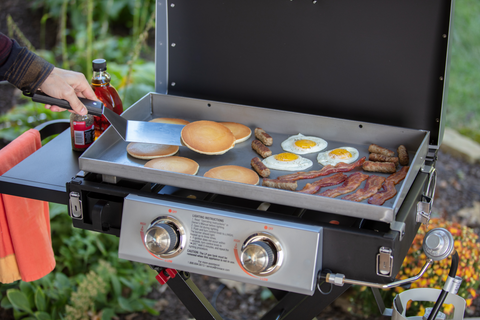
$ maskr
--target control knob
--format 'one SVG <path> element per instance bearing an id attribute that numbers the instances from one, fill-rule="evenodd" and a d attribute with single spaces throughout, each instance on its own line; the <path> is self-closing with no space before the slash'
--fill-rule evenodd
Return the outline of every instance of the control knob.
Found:
<path id="1" fill-rule="evenodd" d="M 179 237 L 172 226 L 166 223 L 157 222 L 152 224 L 146 231 L 144 241 L 147 249 L 152 253 L 156 255 L 159 255 L 168 253 L 175 249 L 179 240 Z"/>
<path id="2" fill-rule="evenodd" d="M 274 264 L 276 259 L 276 250 L 270 245 L 264 241 L 255 241 L 247 244 L 243 247 L 241 255 L 241 262 L 243 267 L 249 272 L 256 275 L 260 275 L 270 270 Z"/>

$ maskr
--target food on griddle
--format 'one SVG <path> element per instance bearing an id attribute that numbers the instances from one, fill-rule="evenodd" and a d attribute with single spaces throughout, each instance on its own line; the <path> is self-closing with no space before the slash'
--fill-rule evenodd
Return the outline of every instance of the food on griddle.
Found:
<path id="1" fill-rule="evenodd" d="M 392 162 L 383 162 L 365 161 L 362 167 L 364 171 L 374 172 L 383 173 L 395 173 L 396 171 L 396 164 Z"/>
<path id="2" fill-rule="evenodd" d="M 382 186 L 386 179 L 387 178 L 375 175 L 371 175 L 366 181 L 364 188 L 358 190 L 354 193 L 343 197 L 343 199 L 353 201 L 359 202 L 364 200 L 372 196 L 378 192 L 378 191 Z"/>
<path id="3" fill-rule="evenodd" d="M 256 185 L 259 183 L 259 176 L 253 170 L 239 166 L 233 165 L 224 165 L 226 166 L 221 166 L 213 168 L 208 171 L 204 175 L 204 177 L 230 181 L 243 183 L 247 184 Z"/>
<path id="4" fill-rule="evenodd" d="M 270 179 L 264 178 L 262 184 L 264 186 L 275 188 L 288 190 L 295 191 L 297 187 L 297 182 L 295 181 L 284 181 L 276 179 Z"/>
<path id="5" fill-rule="evenodd" d="M 203 121 L 198 121 L 188 124 L 182 129 L 181 134 L 182 143 L 184 143 L 187 147 L 196 152 L 209 155 L 219 155 L 223 154 L 234 147 L 236 138 L 233 133 L 225 126 L 219 123 L 213 121 L 201 120 Z"/>
<path id="6" fill-rule="evenodd" d="M 317 180 L 311 183 L 307 183 L 306 186 L 302 189 L 298 191 L 298 192 L 310 194 L 314 194 L 318 192 L 321 188 L 335 185 L 339 184 L 343 182 L 347 179 L 347 175 L 346 175 L 342 173 L 338 173 L 334 175 Z"/>
<path id="7" fill-rule="evenodd" d="M 397 193 L 394 182 L 391 180 L 386 180 L 383 185 L 382 189 L 374 195 L 373 196 L 369 198 L 368 203 L 371 204 L 378 205 L 382 205 L 388 200 L 394 197 Z"/>
<path id="8" fill-rule="evenodd" d="M 405 146 L 404 145 L 400 145 L 397 150 L 399 161 L 399 163 L 403 166 L 407 166 L 409 163 L 409 158 L 407 150 Z"/>
<path id="9" fill-rule="evenodd" d="M 271 146 L 273 143 L 273 138 L 261 128 L 256 128 L 254 131 L 255 137 L 260 140 L 263 144 L 267 146 Z"/>
<path id="10" fill-rule="evenodd" d="M 358 159 L 359 153 L 357 149 L 350 147 L 343 147 L 319 153 L 317 157 L 317 162 L 325 166 L 330 165 L 335 165 L 341 162 L 346 163 L 351 163 Z"/>
<path id="11" fill-rule="evenodd" d="M 366 161 L 366 157 L 362 157 L 362 158 L 353 163 L 348 164 L 341 162 L 334 166 L 330 165 L 325 166 L 321 170 L 317 170 L 306 172 L 298 172 L 293 174 L 285 175 L 279 177 L 276 179 L 287 181 L 295 181 L 303 179 L 311 179 L 316 178 L 320 176 L 325 176 L 334 173 L 343 172 L 347 172 L 351 171 L 357 167 L 363 166 L 361 165 Z"/>
<path id="12" fill-rule="evenodd" d="M 258 154 L 264 158 L 266 158 L 272 155 L 272 151 L 262 143 L 260 141 L 255 139 L 255 140 L 252 141 L 252 149 Z"/>
<path id="13" fill-rule="evenodd" d="M 388 177 L 387 178 L 388 181 L 393 181 L 395 185 L 396 184 L 397 184 L 405 178 L 409 169 L 409 166 L 404 166 L 397 172 L 393 174 Z"/>
<path id="14" fill-rule="evenodd" d="M 272 169 L 287 171 L 297 171 L 306 169 L 312 166 L 313 162 L 308 159 L 295 154 L 291 153 L 284 152 L 279 154 L 273 155 L 267 158 L 262 161 L 267 168 Z"/>
<path id="15" fill-rule="evenodd" d="M 184 157 L 176 156 L 170 156 L 172 157 L 159 158 L 148 161 L 144 166 L 150 168 L 162 170 L 188 174 L 195 175 L 198 171 L 199 167 L 198 163 L 190 159 Z"/>
<path id="16" fill-rule="evenodd" d="M 282 149 L 288 152 L 299 154 L 306 154 L 311 153 L 318 152 L 326 148 L 328 144 L 325 140 L 317 137 L 311 136 L 305 136 L 300 133 L 297 135 L 291 136 L 287 139 L 281 143 Z"/>
<path id="17" fill-rule="evenodd" d="M 183 119 L 173 118 L 156 118 L 149 121 L 150 122 L 161 123 L 174 124 L 185 125 L 191 123 L 188 121 Z"/>
<path id="18" fill-rule="evenodd" d="M 251 165 L 256 172 L 262 177 L 265 178 L 269 176 L 270 175 L 270 171 L 263 163 L 258 157 L 254 157 L 251 161 Z"/>
<path id="19" fill-rule="evenodd" d="M 219 122 L 223 125 L 230 129 L 234 135 L 236 139 L 235 144 L 239 143 L 247 140 L 251 135 L 251 129 L 248 127 L 242 124 L 234 122 Z"/>
<path id="20" fill-rule="evenodd" d="M 383 185 L 382 190 L 379 191 L 371 197 L 369 198 L 368 202 L 369 204 L 382 205 L 388 200 L 394 197 L 397 192 L 395 186 L 397 184 L 405 178 L 409 168 L 408 166 L 404 166 L 397 172 L 387 177 Z"/>
<path id="21" fill-rule="evenodd" d="M 321 196 L 329 197 L 333 198 L 353 191 L 359 187 L 361 183 L 369 177 L 367 174 L 364 174 L 360 172 L 356 172 L 356 173 L 351 174 L 344 182 L 341 186 L 331 189 L 325 191 L 319 194 Z"/>
<path id="22" fill-rule="evenodd" d="M 399 158 L 397 157 L 389 157 L 382 154 L 372 153 L 370 153 L 369 158 L 370 161 L 381 162 L 394 162 L 397 166 L 399 162 Z"/>
<path id="23" fill-rule="evenodd" d="M 369 152 L 373 153 L 377 153 L 385 155 L 391 157 L 392 157 L 396 154 L 394 152 L 385 148 L 379 146 L 375 144 L 371 144 L 368 149 Z"/>
<path id="24" fill-rule="evenodd" d="M 171 156 L 177 153 L 180 147 L 176 146 L 146 143 L 132 142 L 127 145 L 127 153 L 133 157 L 140 159 L 147 160 Z"/>

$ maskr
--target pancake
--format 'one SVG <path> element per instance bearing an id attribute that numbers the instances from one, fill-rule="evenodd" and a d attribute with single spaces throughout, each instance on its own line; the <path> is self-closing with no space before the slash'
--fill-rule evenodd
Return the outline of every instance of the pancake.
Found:
<path id="1" fill-rule="evenodd" d="M 204 121 L 197 121 L 186 125 L 181 132 L 181 139 L 183 144 L 192 150 L 199 153 L 210 155 L 219 155 L 223 154 L 234 147 L 236 138 L 233 133 L 225 126 L 217 122 L 202 120 Z"/>
<path id="2" fill-rule="evenodd" d="M 259 184 L 259 177 L 256 172 L 250 169 L 244 167 L 232 165 L 228 165 L 224 166 L 221 166 L 213 168 L 208 171 L 204 174 L 204 177 L 214 178 L 217 179 L 238 182 L 255 185 Z"/>
<path id="3" fill-rule="evenodd" d="M 219 122 L 223 125 L 230 129 L 234 135 L 236 139 L 235 143 L 239 143 L 245 141 L 250 137 L 252 132 L 250 128 L 242 124 L 234 122 Z"/>
<path id="4" fill-rule="evenodd" d="M 174 146 L 167 145 L 146 143 L 132 142 L 127 145 L 127 150 L 128 154 L 136 158 L 140 159 L 144 159 L 148 160 L 158 158 L 171 156 L 177 153 L 180 147 Z"/>
<path id="5" fill-rule="evenodd" d="M 149 121 L 150 122 L 164 123 L 171 124 L 176 124 L 185 125 L 190 123 L 189 121 L 181 119 L 175 118 L 156 118 Z"/>
<path id="6" fill-rule="evenodd" d="M 162 170 L 195 175 L 198 171 L 199 167 L 198 163 L 188 158 L 177 156 L 170 156 L 172 157 L 160 158 L 151 160 L 147 162 L 144 166 L 150 168 Z"/>

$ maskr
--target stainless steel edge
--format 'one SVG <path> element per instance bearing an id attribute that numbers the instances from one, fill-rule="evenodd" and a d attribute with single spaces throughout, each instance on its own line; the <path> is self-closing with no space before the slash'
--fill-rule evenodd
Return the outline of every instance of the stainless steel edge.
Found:
<path id="1" fill-rule="evenodd" d="M 449 78 L 450 54 L 451 38 L 453 35 L 452 30 L 454 21 L 453 20 L 454 18 L 455 0 L 452 0 L 450 10 L 450 18 L 448 31 L 446 35 L 447 39 L 447 44 L 445 64 L 445 71 L 443 85 L 443 94 L 441 104 L 441 108 L 440 125 L 438 135 L 438 145 L 435 147 L 439 148 L 443 140 L 444 132 L 445 130 L 447 102 L 448 94 Z"/>
<path id="2" fill-rule="evenodd" d="M 168 89 L 168 50 L 169 46 L 168 41 L 168 4 L 166 0 L 156 0 L 156 21 L 155 44 L 156 42 L 155 51 L 155 91 L 159 93 L 167 93 Z"/>

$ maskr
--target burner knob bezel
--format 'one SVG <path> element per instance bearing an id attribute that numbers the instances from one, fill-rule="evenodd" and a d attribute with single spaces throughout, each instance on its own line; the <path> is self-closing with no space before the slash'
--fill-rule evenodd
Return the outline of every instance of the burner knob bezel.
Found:
<path id="1" fill-rule="evenodd" d="M 161 216 L 153 220 L 148 227 L 144 235 L 144 239 L 143 239 L 146 249 L 152 254 L 158 257 L 167 259 L 174 257 L 180 254 L 184 249 L 186 245 L 186 236 L 185 229 L 182 224 L 177 218 L 170 216 Z M 171 227 L 175 234 L 176 242 L 172 249 L 164 253 L 157 253 L 153 252 L 148 248 L 148 244 L 147 237 L 150 230 L 159 225 L 166 225 L 169 227 Z"/>
<path id="2" fill-rule="evenodd" d="M 267 276 L 272 274 L 276 272 L 283 265 L 284 261 L 284 250 L 282 246 L 276 237 L 269 233 L 265 232 L 260 232 L 251 235 L 246 239 L 241 248 L 240 262 L 245 270 L 250 273 L 259 276 Z M 265 269 L 264 271 L 256 272 L 249 271 L 245 266 L 244 262 L 246 249 L 251 245 L 257 245 L 258 243 L 262 243 L 268 246 L 260 245 L 265 251 L 268 257 L 270 254 L 266 248 L 270 248 L 273 256 L 270 266 Z"/>

